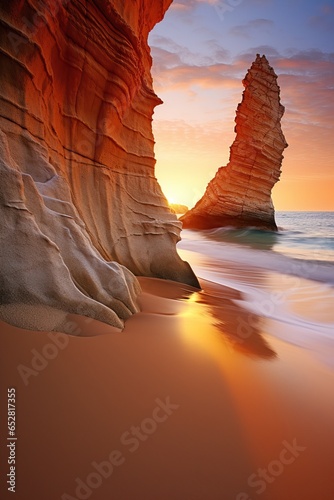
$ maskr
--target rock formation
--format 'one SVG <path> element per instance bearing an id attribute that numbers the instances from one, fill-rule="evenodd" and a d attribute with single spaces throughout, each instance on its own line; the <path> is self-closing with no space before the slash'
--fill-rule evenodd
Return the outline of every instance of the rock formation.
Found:
<path id="1" fill-rule="evenodd" d="M 238 105 L 235 122 L 236 137 L 230 149 L 230 159 L 228 165 L 219 169 L 215 177 L 208 185 L 205 193 L 198 203 L 180 219 L 183 223 L 184 228 L 206 229 L 224 226 L 232 226 L 237 227 L 252 226 L 260 229 L 277 230 L 274 215 L 274 208 L 271 197 L 271 190 L 280 177 L 282 160 L 282 153 L 287 144 L 281 129 L 281 119 L 285 109 L 280 103 L 280 89 L 277 83 L 277 76 L 265 57 L 258 54 L 256 58 L 243 81 L 244 88 L 242 102 Z"/>
<path id="2" fill-rule="evenodd" d="M 163 16 L 172 0 L 93 0 L 86 2 L 75 0 L 14 0 L 1 3 L 0 167 L 1 175 L 0 204 L 1 245 L 1 297 L 0 318 L 21 327 L 41 329 L 59 328 L 57 310 L 86 315 L 122 328 L 125 319 L 138 310 L 137 298 L 140 288 L 134 274 L 172 279 L 197 286 L 198 282 L 189 265 L 181 260 L 175 250 L 182 225 L 172 213 L 154 175 L 154 141 L 151 124 L 154 107 L 161 102 L 152 89 L 150 50 L 147 43 L 148 33 Z M 49 311 L 50 321 L 43 321 L 41 311 Z"/>
<path id="3" fill-rule="evenodd" d="M 183 214 L 187 212 L 188 211 L 188 207 L 186 205 L 180 204 L 172 203 L 168 205 L 170 206 L 169 207 L 172 212 L 176 214 Z"/>

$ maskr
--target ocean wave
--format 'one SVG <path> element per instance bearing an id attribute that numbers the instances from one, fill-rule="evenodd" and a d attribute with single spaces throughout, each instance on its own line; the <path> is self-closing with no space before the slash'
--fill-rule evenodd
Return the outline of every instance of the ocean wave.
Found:
<path id="1" fill-rule="evenodd" d="M 334 263 L 334 230 L 333 213 L 323 213 L 310 213 L 288 213 L 289 217 L 286 220 L 285 225 L 280 224 L 278 232 L 261 230 L 250 227 L 244 228 L 222 227 L 213 229 L 197 231 L 193 231 L 192 239 L 205 240 L 232 244 L 255 249 L 273 251 L 295 259 L 299 259 L 311 262 L 318 261 Z M 284 220 L 285 213 L 278 215 L 278 222 L 282 223 Z"/>
<path id="2" fill-rule="evenodd" d="M 198 277 L 213 282 L 240 292 L 240 299 L 232 299 L 238 302 L 238 306 L 247 311 L 245 317 L 251 324 L 253 316 L 263 318 L 267 334 L 288 342 L 313 351 L 328 366 L 333 367 L 334 339 L 334 314 L 332 306 L 334 302 L 334 262 L 316 258 L 320 249 L 313 250 L 302 248 L 300 254 L 309 258 L 298 258 L 276 250 L 277 242 L 272 247 L 261 244 L 268 238 L 268 233 L 252 229 L 240 230 L 220 228 L 208 231 L 182 231 L 182 238 L 177 247 L 182 259 L 188 260 Z M 270 235 L 269 238 L 279 239 L 279 234 Z M 284 252 L 290 251 L 282 246 Z"/>
<path id="3" fill-rule="evenodd" d="M 307 251 L 303 253 L 309 258 L 296 258 L 293 256 L 274 251 L 268 251 L 268 247 L 238 244 L 236 238 L 232 242 L 210 238 L 210 233 L 221 235 L 222 230 L 206 231 L 194 231 L 186 230 L 182 232 L 182 240 L 178 244 L 178 248 L 182 250 L 187 250 L 201 255 L 206 259 L 210 259 L 219 263 L 227 261 L 237 264 L 247 263 L 247 265 L 274 271 L 284 274 L 297 276 L 302 278 L 334 284 L 334 262 L 317 258 L 318 252 Z M 246 230 L 245 232 L 252 235 L 252 230 Z"/>

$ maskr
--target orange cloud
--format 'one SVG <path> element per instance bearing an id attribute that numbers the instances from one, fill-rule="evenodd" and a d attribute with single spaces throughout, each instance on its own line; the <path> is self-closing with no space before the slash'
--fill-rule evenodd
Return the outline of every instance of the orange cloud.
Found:
<path id="1" fill-rule="evenodd" d="M 269 60 L 278 75 L 282 102 L 286 109 L 282 125 L 289 147 L 285 152 L 281 181 L 273 191 L 274 202 L 278 209 L 333 210 L 334 172 L 332 159 L 334 158 L 333 123 L 334 55 L 315 50 L 307 51 L 290 51 L 282 55 L 270 47 L 254 47 L 233 61 L 228 61 L 228 52 L 222 52 L 221 56 L 226 57 L 226 62 L 214 62 L 214 49 L 207 64 L 194 54 L 170 43 L 166 39 L 161 41 L 164 47 L 156 47 L 152 50 L 154 61 L 154 85 L 160 96 L 169 103 L 169 108 L 157 107 L 154 123 L 156 141 L 157 175 L 167 195 L 172 196 L 177 186 L 180 199 L 175 200 L 191 206 L 198 195 L 204 192 L 207 183 L 213 176 L 220 165 L 227 164 L 230 146 L 234 138 L 234 121 L 236 105 L 240 102 L 242 89 L 241 81 L 257 52 L 271 54 Z M 182 116 L 189 117 L 189 121 L 182 120 Z"/>

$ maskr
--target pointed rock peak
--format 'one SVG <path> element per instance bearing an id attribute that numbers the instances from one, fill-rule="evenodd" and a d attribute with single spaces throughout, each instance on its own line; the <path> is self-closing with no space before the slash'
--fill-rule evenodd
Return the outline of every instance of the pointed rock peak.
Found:
<path id="1" fill-rule="evenodd" d="M 260 54 L 256 54 L 256 60 L 252 63 L 255 64 L 268 64 L 269 66 L 269 63 L 265 55 L 260 56 Z"/>
<path id="2" fill-rule="evenodd" d="M 263 229 L 277 230 L 274 215 L 274 209 L 271 197 L 271 190 L 280 177 L 281 167 L 283 157 L 282 153 L 287 144 L 281 129 L 281 119 L 285 109 L 280 102 L 280 89 L 277 83 L 277 76 L 264 55 L 257 54 L 256 58 L 243 81 L 245 88 L 241 102 L 238 106 L 235 119 L 236 125 L 235 130 L 237 135 L 230 149 L 230 159 L 228 165 L 219 169 L 215 177 L 209 184 L 204 195 L 194 208 L 185 214 L 181 219 L 184 228 L 211 228 L 225 226 L 245 227 L 250 226 Z"/>

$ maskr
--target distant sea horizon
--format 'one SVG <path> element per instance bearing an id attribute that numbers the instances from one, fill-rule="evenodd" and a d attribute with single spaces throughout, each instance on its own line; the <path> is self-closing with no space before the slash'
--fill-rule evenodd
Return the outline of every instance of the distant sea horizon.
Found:
<path id="1" fill-rule="evenodd" d="M 208 230 L 199 231 L 183 230 L 181 234 L 182 239 L 178 246 L 179 251 L 191 251 L 193 256 L 200 256 L 202 261 L 206 261 L 212 269 L 217 262 L 223 265 L 227 261 L 236 266 L 246 263 L 252 266 L 291 275 L 296 275 L 318 281 L 334 284 L 334 211 L 276 211 L 275 216 L 278 232 L 264 231 L 251 228 L 238 229 L 230 227 L 224 227 Z"/>

